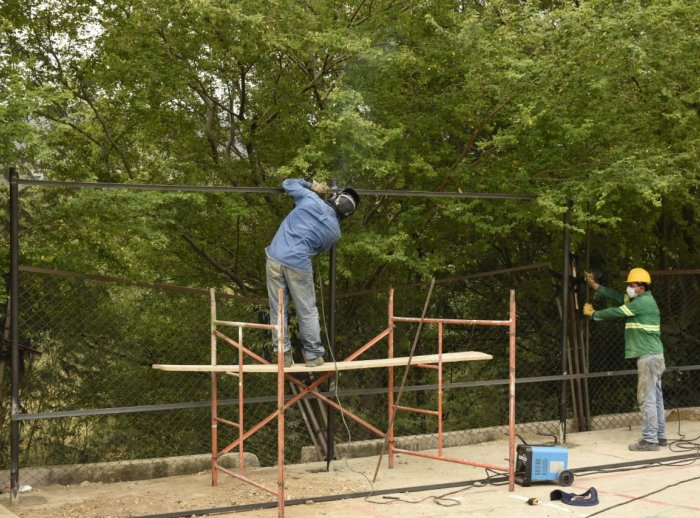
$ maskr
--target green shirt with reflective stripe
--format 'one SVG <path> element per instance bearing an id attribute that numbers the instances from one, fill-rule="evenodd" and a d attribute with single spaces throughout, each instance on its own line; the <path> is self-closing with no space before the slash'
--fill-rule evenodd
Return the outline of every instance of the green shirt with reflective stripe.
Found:
<path id="1" fill-rule="evenodd" d="M 660 333 L 660 313 L 656 302 L 651 292 L 646 292 L 631 299 L 627 295 L 600 285 L 594 296 L 594 300 L 607 299 L 622 305 L 614 307 L 594 311 L 592 319 L 598 321 L 625 318 L 625 358 L 629 359 L 654 354 L 664 353 Z"/>

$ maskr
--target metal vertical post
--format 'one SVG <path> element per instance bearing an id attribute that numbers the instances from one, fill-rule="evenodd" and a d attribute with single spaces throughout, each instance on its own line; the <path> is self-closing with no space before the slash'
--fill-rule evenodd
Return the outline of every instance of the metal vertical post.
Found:
<path id="1" fill-rule="evenodd" d="M 277 379 L 277 398 L 278 448 L 278 487 L 277 491 L 278 503 L 278 517 L 283 518 L 284 516 L 285 493 L 284 490 L 285 468 L 285 454 L 284 450 L 285 434 L 285 417 L 284 362 L 284 335 L 285 331 L 284 324 L 284 320 L 286 308 L 284 306 L 284 291 L 280 287 L 278 295 L 277 344 L 278 348 L 277 357 L 278 368 Z"/>
<path id="2" fill-rule="evenodd" d="M 245 429 L 244 424 L 244 374 L 243 367 L 245 359 L 244 355 L 243 332 L 243 327 L 239 326 L 238 329 L 238 338 L 240 346 L 238 349 L 239 372 L 238 379 L 238 401 L 239 411 L 238 428 L 240 441 L 239 448 L 239 473 L 244 474 L 244 433 Z"/>
<path id="3" fill-rule="evenodd" d="M 437 412 L 438 426 L 438 455 L 442 456 L 443 450 L 443 355 L 443 345 L 444 329 L 443 322 L 438 323 L 438 408 Z"/>
<path id="4" fill-rule="evenodd" d="M 330 357 L 334 362 L 336 358 L 335 333 L 336 335 L 335 322 L 336 276 L 336 247 L 334 244 L 330 250 L 329 277 L 329 313 L 328 317 L 329 327 L 328 331 L 329 335 L 329 341 Z M 327 471 L 330 471 L 330 464 L 334 458 L 335 454 L 334 449 L 334 432 L 335 426 L 334 413 L 333 409 L 329 406 L 327 414 L 326 457 Z M 331 388 L 338 382 L 334 374 L 329 380 L 329 387 Z"/>
<path id="5" fill-rule="evenodd" d="M 11 495 L 11 504 L 15 505 L 18 500 L 19 476 L 19 458 L 20 422 L 16 417 L 20 413 L 19 392 L 19 373 L 20 369 L 19 358 L 19 183 L 19 176 L 15 168 L 9 168 L 10 196 L 10 293 L 11 363 L 12 372 L 11 379 L 11 469 L 10 477 Z"/>
<path id="6" fill-rule="evenodd" d="M 394 466 L 394 414 L 394 374 L 393 367 L 388 367 L 388 415 L 390 421 L 387 434 L 388 452 L 388 463 L 391 470 Z M 388 319 L 389 334 L 388 339 L 388 358 L 393 358 L 394 338 L 394 289 L 391 287 L 389 296 Z"/>
<path id="7" fill-rule="evenodd" d="M 566 347 L 567 342 L 569 285 L 570 269 L 569 255 L 570 251 L 570 223 L 573 204 L 573 200 L 569 199 L 567 202 L 567 209 L 564 216 L 563 235 L 563 262 L 562 285 L 562 324 L 561 347 L 562 376 L 566 376 L 568 373 Z M 566 386 L 568 380 L 562 380 L 561 385 L 560 408 L 560 443 L 566 443 L 566 420 L 567 408 L 566 404 L 567 392 Z"/>
<path id="8" fill-rule="evenodd" d="M 218 486 L 218 401 L 217 378 L 217 373 L 212 371 L 210 374 L 211 390 L 211 437 L 212 459 L 212 486 Z M 210 361 L 212 366 L 217 365 L 217 349 L 216 326 L 216 298 L 214 289 L 210 289 Z"/>
<path id="9" fill-rule="evenodd" d="M 515 439 L 516 405 L 515 390 L 516 382 L 516 313 L 515 290 L 510 290 L 509 319 L 510 323 L 509 328 L 509 492 L 514 491 L 515 471 Z"/>

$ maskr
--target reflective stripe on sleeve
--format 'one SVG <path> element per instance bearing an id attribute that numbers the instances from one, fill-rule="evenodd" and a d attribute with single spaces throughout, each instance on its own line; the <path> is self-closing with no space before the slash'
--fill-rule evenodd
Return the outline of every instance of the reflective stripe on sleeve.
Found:
<path id="1" fill-rule="evenodd" d="M 645 324 L 635 323 L 625 323 L 625 329 L 640 329 L 651 332 L 660 332 L 660 325 Z"/>
<path id="2" fill-rule="evenodd" d="M 619 307 L 627 316 L 635 316 L 635 314 L 626 306 L 628 305 L 623 305 Z"/>

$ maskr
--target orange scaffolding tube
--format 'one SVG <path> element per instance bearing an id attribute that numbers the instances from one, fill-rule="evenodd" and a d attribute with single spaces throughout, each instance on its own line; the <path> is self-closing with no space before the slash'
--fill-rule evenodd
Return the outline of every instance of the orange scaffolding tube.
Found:
<path id="1" fill-rule="evenodd" d="M 285 434 L 285 411 L 308 395 L 314 396 L 364 427 L 379 437 L 389 440 L 389 467 L 393 468 L 395 454 L 399 453 L 508 472 L 509 491 L 514 491 L 515 449 L 515 388 L 516 330 L 515 291 L 510 291 L 510 311 L 508 320 L 468 320 L 437 318 L 398 317 L 393 314 L 394 289 L 389 290 L 388 327 L 347 357 L 342 363 L 344 369 L 369 367 L 347 365 L 386 337 L 388 341 L 388 361 L 394 358 L 394 329 L 397 323 L 425 323 L 438 325 L 438 343 L 437 366 L 425 362 L 435 361 L 434 355 L 417 357 L 416 367 L 434 369 L 438 372 L 438 410 L 428 410 L 402 406 L 394 407 L 394 365 L 388 365 L 388 409 L 390 417 L 395 410 L 418 412 L 435 416 L 438 420 L 438 454 L 436 455 L 396 448 L 393 421 L 385 433 L 317 391 L 318 387 L 335 374 L 335 369 L 326 372 L 308 385 L 284 370 L 283 324 L 284 310 L 282 289 L 278 295 L 278 321 L 274 324 L 223 321 L 217 319 L 216 297 L 213 288 L 210 292 L 211 320 L 210 330 L 211 364 L 202 366 L 172 365 L 153 365 L 155 369 L 183 371 L 210 371 L 211 382 L 212 486 L 218 485 L 218 472 L 224 473 L 276 496 L 278 505 L 278 516 L 284 518 L 285 496 L 285 473 L 284 456 Z M 443 330 L 445 325 L 480 325 L 509 327 L 509 431 L 508 466 L 504 467 L 443 456 L 442 402 L 443 388 L 442 370 L 445 361 L 465 361 L 443 352 Z M 277 375 L 277 409 L 249 429 L 245 430 L 244 391 L 245 361 L 248 357 L 263 365 L 271 363 L 244 346 L 243 332 L 245 328 L 269 330 L 276 333 L 277 350 L 277 365 L 274 371 Z M 271 488 L 244 476 L 244 442 L 276 417 L 278 427 L 277 450 L 277 488 Z M 238 422 L 219 417 L 217 376 L 222 373 L 238 375 Z M 217 365 L 217 344 L 220 339 L 238 350 L 238 365 Z M 238 430 L 238 438 L 219 450 L 219 425 L 231 426 Z M 219 465 L 219 458 L 238 447 L 238 473 Z M 285 381 L 295 384 L 301 390 L 285 401 Z M 234 340 L 218 330 L 219 326 L 238 328 L 238 339 Z M 490 359 L 490 355 L 474 352 L 470 359 Z M 292 367 L 297 372 L 305 367 Z M 412 365 L 401 363 L 407 369 Z M 318 368 L 307 370 L 319 372 Z"/>
<path id="2" fill-rule="evenodd" d="M 443 415 L 442 403 L 443 387 L 443 364 L 442 360 L 443 352 L 443 330 L 445 325 L 470 325 L 503 326 L 509 328 L 509 424 L 508 467 L 509 491 L 514 491 L 515 447 L 515 380 L 516 358 L 516 315 L 515 292 L 511 289 L 509 304 L 509 320 L 465 320 L 438 318 L 390 317 L 390 322 L 399 322 L 436 324 L 438 328 L 438 365 L 415 365 L 418 367 L 436 369 L 438 373 L 438 407 L 436 411 L 400 406 L 394 407 L 399 410 L 416 412 L 436 416 L 438 423 L 438 453 L 435 455 L 408 450 L 395 447 L 393 419 L 389 439 L 389 468 L 393 467 L 395 454 L 399 453 L 432 459 L 497 470 L 504 470 L 504 467 L 442 456 L 443 444 L 443 431 L 442 427 Z M 389 391 L 389 416 L 393 415 L 394 408 L 393 402 L 394 396 L 393 391 Z M 393 386 L 393 367 L 390 368 L 389 384 Z M 394 337 L 390 337 L 391 345 Z M 390 354 L 393 349 L 390 344 Z"/>

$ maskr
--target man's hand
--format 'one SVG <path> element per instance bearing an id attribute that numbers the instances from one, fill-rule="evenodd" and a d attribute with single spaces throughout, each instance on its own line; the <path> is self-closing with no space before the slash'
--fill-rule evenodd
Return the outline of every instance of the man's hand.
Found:
<path id="1" fill-rule="evenodd" d="M 585 280 L 586 282 L 593 290 L 597 290 L 600 286 L 600 284 L 596 281 L 593 273 L 589 272 L 585 272 Z"/>
<path id="2" fill-rule="evenodd" d="M 318 194 L 324 195 L 328 193 L 328 188 L 327 184 L 322 182 L 317 182 L 316 180 L 312 180 L 311 190 L 317 193 Z"/>
<path id="3" fill-rule="evenodd" d="M 592 317 L 595 311 L 592 304 L 588 303 L 585 303 L 583 309 L 583 314 L 588 317 Z"/>

